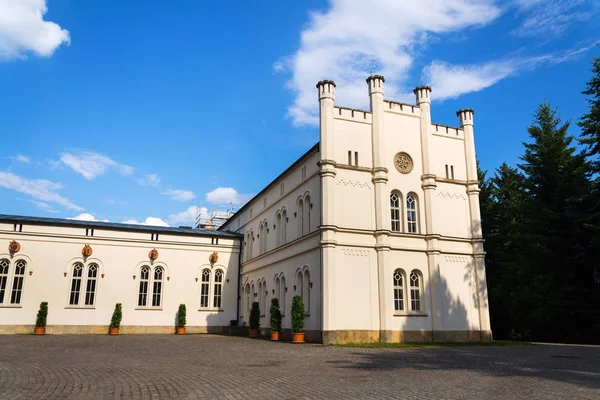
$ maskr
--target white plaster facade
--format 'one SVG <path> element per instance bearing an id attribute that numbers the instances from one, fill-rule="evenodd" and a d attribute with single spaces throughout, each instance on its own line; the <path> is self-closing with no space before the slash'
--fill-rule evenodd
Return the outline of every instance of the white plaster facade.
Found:
<path id="1" fill-rule="evenodd" d="M 248 302 L 259 301 L 262 309 L 267 308 L 261 326 L 268 326 L 268 309 L 271 297 L 278 296 L 284 307 L 284 328 L 290 328 L 289 309 L 293 295 L 303 295 L 307 304 L 306 328 L 308 337 L 328 343 L 356 341 L 491 340 L 479 206 L 473 127 L 473 110 L 467 109 L 457 112 L 460 127 L 450 127 L 430 122 L 431 88 L 415 88 L 416 105 L 404 104 L 384 99 L 384 78 L 376 75 L 366 79 L 371 106 L 369 112 L 335 106 L 335 82 L 322 80 L 317 86 L 320 109 L 320 142 L 249 202 L 221 228 L 244 234 L 241 270 L 241 324 L 248 323 Z M 285 275 L 285 290 L 277 290 L 277 279 Z M 285 211 L 286 222 L 278 216 Z M 280 238 L 285 229 L 285 241 Z"/>
<path id="2" fill-rule="evenodd" d="M 0 216 L 0 294 L 0 333 L 32 333 L 39 304 L 46 300 L 49 304 L 47 333 L 106 333 L 116 303 L 122 303 L 123 311 L 121 333 L 173 333 L 179 304 L 184 303 L 187 308 L 187 326 L 189 332 L 220 332 L 236 319 L 239 254 L 240 239 L 234 234 L 173 228 L 148 227 L 39 218 Z M 201 307 L 202 271 L 210 271 L 209 307 Z M 20 299 L 14 299 L 16 264 L 26 262 Z M 214 307 L 213 294 L 217 270 L 223 273 L 221 307 Z M 150 269 L 146 301 L 139 301 L 140 285 L 143 267 Z M 20 244 L 19 252 L 8 252 L 8 244 L 14 240 Z M 89 245 L 94 252 L 88 257 L 81 256 L 84 245 Z M 73 282 L 78 280 L 78 266 L 82 271 L 77 295 Z M 148 253 L 154 249 L 158 250 L 158 258 L 152 262 Z M 209 257 L 214 252 L 218 252 L 218 261 L 210 264 Z M 95 284 L 88 287 L 88 280 L 95 280 Z M 161 286 L 159 291 L 155 281 Z"/>
<path id="3" fill-rule="evenodd" d="M 370 111 L 355 110 L 335 105 L 335 82 L 322 80 L 317 86 L 320 115 L 320 141 L 236 213 L 217 232 L 52 220 L 0 217 L 0 244 L 18 240 L 22 249 L 15 254 L 0 254 L 0 260 L 9 260 L 4 300 L 0 301 L 0 332 L 30 332 L 40 301 L 49 301 L 48 333 L 105 333 L 115 302 L 123 303 L 123 333 L 165 333 L 173 331 L 177 306 L 184 302 L 188 308 L 188 332 L 220 332 L 233 320 L 243 326 L 248 324 L 250 304 L 258 300 L 262 312 L 261 327 L 268 328 L 270 299 L 279 297 L 284 317 L 283 327 L 287 334 L 291 327 L 290 312 L 293 295 L 303 295 L 306 311 L 305 328 L 307 340 L 329 343 L 376 341 L 491 341 L 479 206 L 472 109 L 457 111 L 460 127 L 449 127 L 430 122 L 431 88 L 415 88 L 416 105 L 404 104 L 384 99 L 384 78 L 376 75 L 367 78 Z M 70 305 L 74 264 L 81 263 L 85 272 L 91 263 L 98 265 L 97 292 L 93 306 Z M 164 268 L 162 301 L 159 307 L 139 307 L 140 274 L 143 266 Z M 27 261 L 21 303 L 10 305 L 9 293 L 18 259 Z M 212 308 L 216 270 L 223 271 L 222 307 Z M 202 298 L 202 270 L 210 271 L 208 297 Z M 86 243 L 93 247 L 93 255 L 83 260 L 81 249 Z M 156 247 L 160 257 L 151 265 L 147 253 Z M 218 251 L 219 261 L 211 266 L 207 256 Z M 85 235 L 93 227 L 93 236 Z"/>

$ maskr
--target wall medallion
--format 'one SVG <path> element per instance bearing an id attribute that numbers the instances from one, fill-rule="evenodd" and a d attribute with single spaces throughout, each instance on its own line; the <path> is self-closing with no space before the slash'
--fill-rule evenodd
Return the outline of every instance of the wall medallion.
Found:
<path id="1" fill-rule="evenodd" d="M 14 240 L 10 242 L 8 247 L 9 253 L 16 253 L 20 251 L 21 247 L 21 245 L 16 241 Z"/>
<path id="2" fill-rule="evenodd" d="M 404 152 L 399 152 L 394 157 L 394 165 L 398 171 L 404 174 L 407 174 L 411 172 L 413 168 L 413 160 L 408 154 Z"/>
<path id="3" fill-rule="evenodd" d="M 159 254 L 157 250 L 155 249 L 154 249 L 150 251 L 148 255 L 149 259 L 153 261 L 157 259 Z"/>
<path id="4" fill-rule="evenodd" d="M 86 244 L 82 249 L 81 253 L 84 257 L 88 257 L 92 255 L 93 251 L 91 247 L 91 246 Z"/>

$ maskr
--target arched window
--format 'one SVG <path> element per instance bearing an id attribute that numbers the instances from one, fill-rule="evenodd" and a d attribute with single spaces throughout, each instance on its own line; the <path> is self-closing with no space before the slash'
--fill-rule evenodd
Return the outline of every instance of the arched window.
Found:
<path id="1" fill-rule="evenodd" d="M 310 276 L 309 271 L 307 268 L 304 272 L 303 277 L 303 300 L 305 309 L 305 313 L 308 314 L 310 313 L 310 290 L 311 292 L 310 283 Z"/>
<path id="2" fill-rule="evenodd" d="M 391 232 L 401 232 L 401 225 L 402 227 L 401 220 L 401 194 L 395 191 L 393 191 L 390 195 L 391 222 Z"/>
<path id="3" fill-rule="evenodd" d="M 406 208 L 407 214 L 406 212 L 407 224 L 407 233 L 418 233 L 417 209 L 417 202 L 416 197 L 412 194 L 408 194 L 406 200 Z"/>
<path id="4" fill-rule="evenodd" d="M 211 274 L 209 269 L 203 269 L 201 276 L 201 284 L 200 307 L 203 308 L 209 308 L 209 299 L 210 277 Z"/>
<path id="5" fill-rule="evenodd" d="M 81 288 L 81 283 L 83 275 L 83 263 L 74 263 L 72 273 L 72 278 L 69 305 L 79 305 L 79 300 Z"/>
<path id="6" fill-rule="evenodd" d="M 298 233 L 298 237 L 302 237 L 304 229 L 303 225 L 304 221 L 304 203 L 302 199 L 301 198 L 298 202 L 297 207 L 297 225 L 298 223 L 297 229 Z"/>
<path id="7" fill-rule="evenodd" d="M 397 269 L 394 271 L 393 278 L 394 302 L 394 311 L 405 311 L 405 280 L 404 273 L 401 269 Z"/>
<path id="8" fill-rule="evenodd" d="M 280 284 L 279 295 L 280 307 L 282 315 L 282 318 L 285 314 L 286 307 L 285 309 L 286 301 L 286 285 L 285 276 L 281 275 L 280 278 Z"/>
<path id="9" fill-rule="evenodd" d="M 85 306 L 93 306 L 95 301 L 96 288 L 97 280 L 98 268 L 98 264 L 93 263 L 88 266 L 87 281 L 86 285 Z"/>
<path id="10" fill-rule="evenodd" d="M 161 304 L 162 298 L 162 289 L 164 270 L 160 267 L 156 267 L 154 271 L 153 288 L 152 307 L 160 307 L 162 303 Z"/>
<path id="11" fill-rule="evenodd" d="M 14 267 L 12 270 L 12 288 L 9 289 L 9 283 L 11 282 L 11 261 L 8 259 L 0 259 L 0 305 L 1 305 L 8 301 L 9 297 L 7 294 L 10 290 L 10 304 L 21 304 L 25 274 L 27 266 L 27 262 L 22 259 L 18 259 L 12 263 Z"/>
<path id="12" fill-rule="evenodd" d="M 422 281 L 421 274 L 417 270 L 413 270 L 410 275 L 410 284 L 411 306 L 411 311 L 421 312 L 422 310 L 421 294 L 422 288 Z"/>
<path id="13" fill-rule="evenodd" d="M 296 294 L 302 297 L 304 303 L 306 302 L 304 296 L 305 295 L 304 288 L 304 276 L 302 271 L 298 271 L 296 278 L 297 285 L 296 290 Z M 305 310 L 306 308 L 306 304 L 304 304 Z"/>
<path id="14" fill-rule="evenodd" d="M 8 259 L 1 259 L 0 262 L 0 304 L 3 304 L 6 292 L 6 288 L 7 286 L 9 269 L 10 263 Z"/>
<path id="15" fill-rule="evenodd" d="M 150 266 L 145 265 L 140 268 L 140 279 L 138 295 L 138 307 L 148 307 L 149 305 L 148 298 L 151 297 L 150 307 L 160 308 L 162 305 L 164 271 L 164 269 L 159 266 L 155 267 L 153 272 Z M 150 287 L 153 290 L 150 292 Z"/>
<path id="16" fill-rule="evenodd" d="M 259 255 L 264 253 L 264 242 L 265 236 L 266 238 L 264 224 L 261 223 L 259 227 Z"/>
<path id="17" fill-rule="evenodd" d="M 220 309 L 222 305 L 222 296 L 223 280 L 223 276 L 224 274 L 222 270 L 216 270 L 215 273 L 214 285 L 213 300 L 213 306 Z"/>
<path id="18" fill-rule="evenodd" d="M 246 287 L 246 306 L 247 318 L 249 318 L 250 311 L 251 305 L 251 289 L 249 284 L 247 284 Z"/>
<path id="19" fill-rule="evenodd" d="M 282 218 L 281 223 L 281 243 L 282 245 L 287 243 L 287 225 L 288 219 L 287 214 L 287 210 L 284 209 L 281 214 Z"/>
<path id="20" fill-rule="evenodd" d="M 263 233 L 261 236 L 262 244 L 263 244 L 261 253 L 263 254 L 267 252 L 268 248 L 268 236 L 269 232 L 268 223 L 266 219 L 263 222 Z"/>
<path id="21" fill-rule="evenodd" d="M 276 239 L 276 245 L 277 247 L 281 245 L 282 243 L 281 238 L 282 240 L 282 219 L 281 212 L 278 212 L 276 218 L 276 233 L 275 231 Z"/>
<path id="22" fill-rule="evenodd" d="M 304 199 L 304 211 L 302 215 L 304 220 L 303 220 L 302 224 L 303 228 L 302 227 L 304 236 L 305 235 L 309 233 L 310 233 L 310 213 L 311 215 L 310 206 L 310 195 L 307 194 Z"/>
<path id="23" fill-rule="evenodd" d="M 22 260 L 18 260 L 15 264 L 15 268 L 11 298 L 11 304 L 20 304 L 21 300 L 22 290 L 24 281 L 26 266 L 26 261 Z"/>
<path id="24" fill-rule="evenodd" d="M 147 300 L 149 281 L 150 267 L 144 265 L 140 270 L 140 278 L 139 289 L 138 302 L 138 306 L 143 307 L 147 306 Z"/>

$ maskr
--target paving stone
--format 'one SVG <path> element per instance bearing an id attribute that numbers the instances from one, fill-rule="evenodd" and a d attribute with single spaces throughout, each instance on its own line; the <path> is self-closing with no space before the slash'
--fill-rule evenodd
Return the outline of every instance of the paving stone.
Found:
<path id="1" fill-rule="evenodd" d="M 600 399 L 600 347 L 534 345 L 530 346 L 374 349 L 323 346 L 312 344 L 296 345 L 235 337 L 211 335 L 123 335 L 114 337 L 95 335 L 0 336 L 0 399 L 9 399 L 309 399 L 588 399 Z"/>

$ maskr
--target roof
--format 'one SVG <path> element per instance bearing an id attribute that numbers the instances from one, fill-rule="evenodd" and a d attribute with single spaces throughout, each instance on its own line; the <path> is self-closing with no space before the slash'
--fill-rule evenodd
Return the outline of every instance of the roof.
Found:
<path id="1" fill-rule="evenodd" d="M 309 150 L 272 181 L 262 190 L 247 202 L 221 226 L 224 226 L 239 215 L 257 199 L 263 195 L 267 191 L 281 178 L 298 165 L 307 159 L 313 152 L 318 150 L 320 142 L 315 143 Z"/>
<path id="2" fill-rule="evenodd" d="M 40 225 L 47 225 L 102 229 L 111 230 L 156 233 L 166 233 L 178 235 L 195 236 L 224 237 L 238 238 L 242 236 L 237 233 L 226 231 L 220 231 L 200 229 L 184 228 L 166 227 L 142 225 L 118 223 L 95 221 L 84 221 L 68 219 L 10 215 L 0 214 L 0 223 Z"/>

